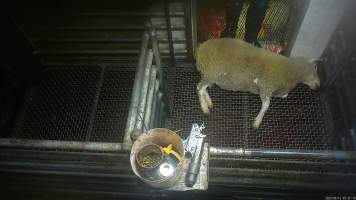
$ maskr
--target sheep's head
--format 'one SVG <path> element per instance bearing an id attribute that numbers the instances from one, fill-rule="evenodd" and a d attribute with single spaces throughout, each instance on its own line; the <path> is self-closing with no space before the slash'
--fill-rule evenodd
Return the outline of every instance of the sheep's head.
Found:
<path id="1" fill-rule="evenodd" d="M 296 58 L 291 58 L 292 63 L 300 73 L 301 77 L 301 82 L 304 84 L 308 85 L 311 89 L 315 90 L 315 89 L 319 88 L 320 84 L 320 82 L 317 71 L 317 66 L 314 59 L 309 61 L 302 57 L 294 57 Z"/>

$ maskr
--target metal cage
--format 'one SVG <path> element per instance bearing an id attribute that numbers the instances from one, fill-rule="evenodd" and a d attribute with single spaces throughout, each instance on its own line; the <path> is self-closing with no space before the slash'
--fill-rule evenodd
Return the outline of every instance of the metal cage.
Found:
<path id="1" fill-rule="evenodd" d="M 199 76 L 192 61 L 188 59 L 183 62 L 173 62 L 187 52 L 192 55 L 196 46 L 195 1 L 171 1 L 162 5 L 165 9 L 163 13 L 154 14 L 155 17 L 164 17 L 164 27 L 159 31 L 168 37 L 163 42 L 169 46 L 172 63 L 162 61 L 159 49 L 159 36 L 156 31 L 157 26 L 146 23 L 137 50 L 139 57 L 110 58 L 115 60 L 116 66 L 111 66 L 111 62 L 93 63 L 89 66 L 79 65 L 58 66 L 52 64 L 46 69 L 38 86 L 29 89 L 16 121 L 14 132 L 5 138 L 0 138 L 0 171 L 2 178 L 0 190 L 16 196 L 18 190 L 24 192 L 23 198 L 38 191 L 43 196 L 55 194 L 60 198 L 67 198 L 66 193 L 81 197 L 99 198 L 104 195 L 127 198 L 184 198 L 188 196 L 198 199 L 224 199 L 253 197 L 260 199 L 270 195 L 272 199 L 303 198 L 307 195 L 311 198 L 319 198 L 326 195 L 351 194 L 356 186 L 356 151 L 348 149 L 335 148 L 332 123 L 328 117 L 330 111 L 321 92 L 312 92 L 299 85 L 286 100 L 273 100 L 273 104 L 264 119 L 264 123 L 258 131 L 251 128 L 252 119 L 258 111 L 260 103 L 256 96 L 242 92 L 228 92 L 215 87 L 211 92 L 215 105 L 210 116 L 203 116 L 200 110 L 195 89 Z M 146 130 L 157 127 L 166 127 L 178 133 L 182 138 L 186 138 L 192 123 L 205 123 L 210 148 L 209 169 L 209 190 L 205 193 L 173 193 L 144 187 L 132 173 L 129 166 L 129 151 L 132 144 L 132 139 Z M 175 47 L 186 41 L 184 54 L 175 51 Z M 175 18 L 183 18 L 184 26 L 175 27 Z M 104 12 L 95 15 L 83 14 L 90 17 L 102 16 L 107 17 Z M 186 34 L 187 39 L 178 38 L 178 31 Z M 77 54 L 96 55 L 92 52 L 86 51 Z M 183 8 L 184 12 L 174 10 L 175 7 Z M 135 13 L 129 16 L 142 15 Z"/>

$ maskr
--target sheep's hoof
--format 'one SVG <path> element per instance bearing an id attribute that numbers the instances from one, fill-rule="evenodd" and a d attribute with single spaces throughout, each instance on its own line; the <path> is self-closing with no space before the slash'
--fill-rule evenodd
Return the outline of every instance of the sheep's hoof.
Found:
<path id="1" fill-rule="evenodd" d="M 205 115 L 211 114 L 210 113 L 210 111 L 208 107 L 202 107 L 202 110 Z"/>
<path id="2" fill-rule="evenodd" d="M 207 103 L 209 109 L 211 109 L 213 106 L 213 104 L 211 100 L 208 100 Z"/>
<path id="3" fill-rule="evenodd" d="M 209 109 L 207 110 L 203 110 L 203 112 L 205 115 L 209 115 L 210 114 L 210 110 Z"/>
<path id="4" fill-rule="evenodd" d="M 255 121 L 252 126 L 254 129 L 258 129 L 260 125 L 260 123 L 259 123 L 256 121 Z"/>

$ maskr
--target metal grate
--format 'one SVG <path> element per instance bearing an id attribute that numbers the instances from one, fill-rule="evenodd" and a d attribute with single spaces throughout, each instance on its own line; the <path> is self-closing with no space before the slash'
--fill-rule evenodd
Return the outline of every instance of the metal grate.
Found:
<path id="1" fill-rule="evenodd" d="M 120 142 L 122 139 L 127 115 L 130 96 L 135 73 L 134 68 L 135 63 L 122 63 L 117 67 L 87 67 L 89 66 L 51 67 L 45 71 L 39 85 L 32 90 L 27 97 L 22 110 L 15 125 L 13 137 L 19 138 L 59 140 L 86 141 Z"/>
<path id="2" fill-rule="evenodd" d="M 259 41 L 263 44 L 267 44 L 277 42 L 283 42 L 285 38 L 286 31 L 290 9 L 290 3 L 293 1 L 285 0 L 270 0 L 269 3 L 265 18 L 258 36 Z M 245 25 L 247 12 L 249 5 L 250 1 L 245 1 L 239 18 L 237 31 L 236 32 L 236 37 L 243 40 L 245 33 Z"/>
<path id="3" fill-rule="evenodd" d="M 300 85 L 292 91 L 286 99 L 273 98 L 271 105 L 265 116 L 260 128 L 257 131 L 252 128 L 252 124 L 259 111 L 261 104 L 258 96 L 248 93 L 223 90 L 215 86 L 208 90 L 214 104 L 209 117 L 202 114 L 196 92 L 196 85 L 200 79 L 199 73 L 194 70 L 195 66 L 190 65 L 186 66 L 178 66 L 175 79 L 175 89 L 172 100 L 172 130 L 181 130 L 180 133 L 184 138 L 189 134 L 192 122 L 204 122 L 206 127 L 206 132 L 212 146 L 256 148 L 288 148 L 299 149 L 322 150 L 330 148 L 329 139 L 323 116 L 323 111 L 320 103 L 318 91 L 312 91 L 304 86 Z"/>
<path id="4" fill-rule="evenodd" d="M 121 71 L 114 67 L 107 67 L 104 77 L 103 85 L 101 90 L 100 97 L 98 104 L 97 112 L 95 118 L 94 122 L 93 132 L 91 136 L 91 140 L 103 142 L 122 142 L 124 130 L 125 129 L 131 93 L 132 88 L 135 76 L 135 71 Z"/>

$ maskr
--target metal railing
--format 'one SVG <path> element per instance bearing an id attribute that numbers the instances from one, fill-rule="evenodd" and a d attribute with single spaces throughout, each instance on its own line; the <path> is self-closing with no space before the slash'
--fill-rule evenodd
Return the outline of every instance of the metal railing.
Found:
<path id="1" fill-rule="evenodd" d="M 130 146 L 132 143 L 131 136 L 134 134 L 139 134 L 152 128 L 163 126 L 167 113 L 168 102 L 165 96 L 166 85 L 164 82 L 164 78 L 161 61 L 155 29 L 150 23 L 146 23 L 146 29 L 143 34 L 142 38 L 141 49 L 133 87 L 129 111 L 123 143 Z"/>
<path id="2" fill-rule="evenodd" d="M 131 92 L 131 98 L 124 136 L 122 143 L 90 142 L 73 141 L 51 140 L 40 140 L 9 138 L 0 138 L 0 147 L 29 148 L 37 148 L 63 150 L 96 151 L 109 151 L 130 150 L 132 143 L 131 138 L 132 134 L 140 134 L 147 130 L 157 127 L 161 127 L 165 126 L 165 119 L 167 118 L 168 110 L 168 101 L 165 95 L 166 86 L 161 63 L 161 58 L 159 50 L 157 37 L 155 28 L 148 22 L 145 25 L 145 30 L 142 37 L 140 53 L 138 62 L 135 74 L 135 78 L 133 88 Z"/>

